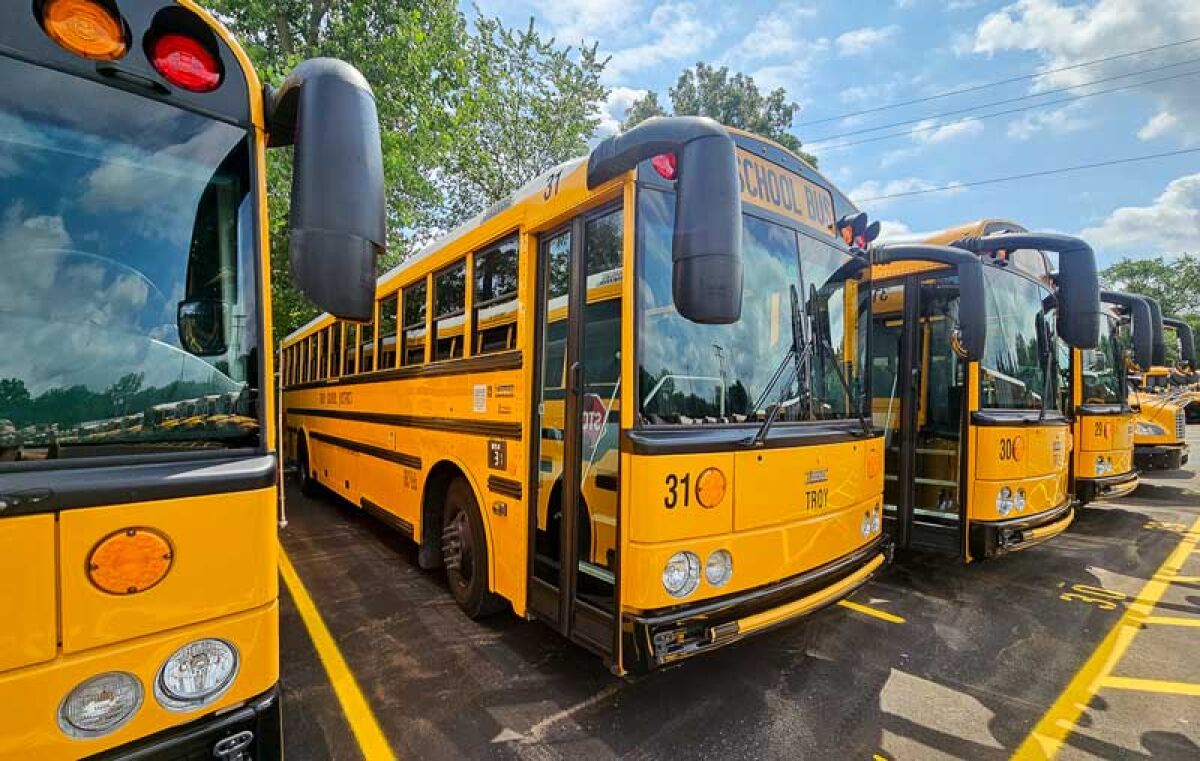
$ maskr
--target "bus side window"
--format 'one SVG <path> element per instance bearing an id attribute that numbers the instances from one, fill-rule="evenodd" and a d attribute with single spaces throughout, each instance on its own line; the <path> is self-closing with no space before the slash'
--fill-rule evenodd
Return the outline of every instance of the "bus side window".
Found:
<path id="1" fill-rule="evenodd" d="M 399 291 L 383 298 L 379 303 L 379 354 L 380 358 L 378 367 L 380 370 L 396 368 L 396 338 Z"/>
<path id="2" fill-rule="evenodd" d="M 474 270 L 474 285 L 473 354 L 482 354 L 515 349 L 517 313 L 517 286 L 518 266 L 517 239 L 514 235 L 493 247 L 475 255 Z"/>
<path id="3" fill-rule="evenodd" d="M 343 323 L 345 331 L 343 339 L 344 355 L 343 375 L 353 375 L 358 371 L 357 366 L 358 330 L 358 325 L 351 323 Z"/>
<path id="4" fill-rule="evenodd" d="M 330 360 L 330 340 L 331 332 L 329 327 L 325 327 L 318 335 L 319 356 L 317 372 L 317 379 L 325 379 L 329 377 Z"/>
<path id="5" fill-rule="evenodd" d="M 361 325 L 359 328 L 359 340 L 361 356 L 359 364 L 360 366 L 360 372 L 366 373 L 374 371 L 375 353 L 374 334 L 375 324 L 373 321 Z"/>
<path id="6" fill-rule="evenodd" d="M 465 285 L 466 271 L 464 260 L 434 275 L 433 361 L 439 361 L 463 357 L 463 348 L 465 313 Z"/>
<path id="7" fill-rule="evenodd" d="M 326 329 L 326 334 L 331 337 L 329 342 L 330 346 L 329 357 L 330 361 L 329 378 L 335 378 L 341 375 L 342 350 L 343 342 L 342 344 L 343 327 L 345 323 L 338 321 Z"/>
<path id="8" fill-rule="evenodd" d="M 401 338 L 403 346 L 401 356 L 403 366 L 424 364 L 425 360 L 426 310 L 426 280 L 422 281 L 403 290 L 403 325 Z"/>

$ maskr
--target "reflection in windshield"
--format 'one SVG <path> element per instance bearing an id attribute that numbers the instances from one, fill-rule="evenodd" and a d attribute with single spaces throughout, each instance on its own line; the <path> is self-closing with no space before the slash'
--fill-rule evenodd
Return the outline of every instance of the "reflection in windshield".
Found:
<path id="1" fill-rule="evenodd" d="M 1046 360 L 1054 348 L 1043 345 L 1047 336 L 1053 340 L 1043 308 L 1043 299 L 1050 294 L 1048 289 L 1034 281 L 1005 269 L 988 267 L 984 269 L 986 293 L 987 333 L 984 355 L 980 363 L 981 407 L 1009 409 L 1041 409 L 1043 396 L 1047 394 L 1047 409 L 1057 409 L 1059 405 L 1056 377 L 1052 373 L 1050 389 L 1046 387 Z"/>
<path id="2" fill-rule="evenodd" d="M 856 417 L 858 405 L 848 401 L 837 369 L 845 372 L 853 394 L 861 404 L 862 395 L 856 369 L 861 366 L 859 320 L 845 321 L 846 303 L 852 304 L 855 316 L 859 308 L 855 280 L 848 296 L 843 275 L 830 279 L 851 258 L 828 245 L 788 228 L 748 215 L 743 218 L 744 288 L 741 319 L 732 325 L 701 325 L 684 319 L 675 311 L 672 299 L 672 238 L 674 195 L 642 187 L 638 196 L 638 314 L 639 410 L 644 421 L 653 424 L 711 424 L 763 419 L 767 406 L 780 401 L 790 402 L 779 420 Z M 757 409 L 753 409 L 793 344 L 791 292 L 795 289 L 799 297 L 801 338 L 817 339 L 802 375 L 787 388 L 775 388 Z"/>
<path id="3" fill-rule="evenodd" d="M 256 441 L 258 425 L 254 405 L 258 332 L 253 249 L 254 209 L 249 190 L 249 155 L 244 130 L 112 89 L 7 59 L 0 59 L 5 86 L 0 93 L 0 272 L 0 416 L 18 431 L 22 460 L 115 453 L 185 446 L 239 446 Z M 210 327 L 223 338 L 212 356 L 197 357 L 180 347 L 177 311 L 185 299 L 217 304 L 224 324 Z"/>

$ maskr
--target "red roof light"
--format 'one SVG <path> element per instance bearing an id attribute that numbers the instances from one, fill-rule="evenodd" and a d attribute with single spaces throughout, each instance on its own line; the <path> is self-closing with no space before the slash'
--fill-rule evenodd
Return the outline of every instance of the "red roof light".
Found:
<path id="1" fill-rule="evenodd" d="M 669 181 L 675 180 L 677 173 L 677 160 L 674 153 L 665 153 L 654 156 L 651 160 L 651 164 L 660 176 Z"/>
<path id="2" fill-rule="evenodd" d="M 181 34 L 169 33 L 163 35 L 154 42 L 152 52 L 152 61 L 155 68 L 170 82 L 182 88 L 195 92 L 210 92 L 218 87 L 221 77 L 220 67 L 216 58 L 204 45 L 192 38 Z"/>

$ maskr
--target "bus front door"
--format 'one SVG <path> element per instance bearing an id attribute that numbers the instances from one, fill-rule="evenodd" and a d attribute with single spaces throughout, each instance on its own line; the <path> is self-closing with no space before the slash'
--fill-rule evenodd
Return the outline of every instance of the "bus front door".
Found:
<path id="1" fill-rule="evenodd" d="M 957 321 L 958 299 L 957 276 L 921 274 L 877 286 L 874 296 L 877 309 L 872 343 L 876 423 L 886 426 L 885 514 L 898 547 L 938 551 L 958 555 L 963 553 L 965 514 L 962 496 L 963 416 L 967 363 L 954 352 L 952 335 Z M 902 300 L 894 314 L 877 307 L 890 301 Z"/>
<path id="2" fill-rule="evenodd" d="M 572 639 L 609 657 L 615 652 L 619 431 L 621 311 L 622 210 L 611 208 L 577 218 L 569 226 L 540 237 L 537 318 L 539 357 L 534 398 L 535 453 L 532 459 L 534 491 L 529 609 Z"/>

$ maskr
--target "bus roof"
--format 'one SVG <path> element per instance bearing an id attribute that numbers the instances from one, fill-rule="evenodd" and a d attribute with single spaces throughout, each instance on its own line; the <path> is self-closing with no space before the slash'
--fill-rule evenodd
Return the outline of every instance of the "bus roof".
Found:
<path id="1" fill-rule="evenodd" d="M 554 175 L 560 175 L 565 187 L 567 178 L 586 167 L 589 154 L 567 160 L 537 175 L 514 192 L 426 244 L 418 251 L 376 278 L 377 292 L 392 284 L 402 272 L 448 248 L 490 220 L 513 208 L 537 194 L 544 192 L 548 181 Z M 802 158 L 787 148 L 774 141 L 738 128 L 725 126 L 736 144 L 744 144 L 750 142 L 772 147 L 797 162 L 802 174 L 818 180 L 830 191 L 835 201 L 835 211 L 839 217 L 858 210 L 851 200 L 824 175 Z M 281 343 L 289 343 L 332 320 L 331 315 L 323 312 L 287 335 Z M 785 168 L 795 171 L 791 166 Z"/>

